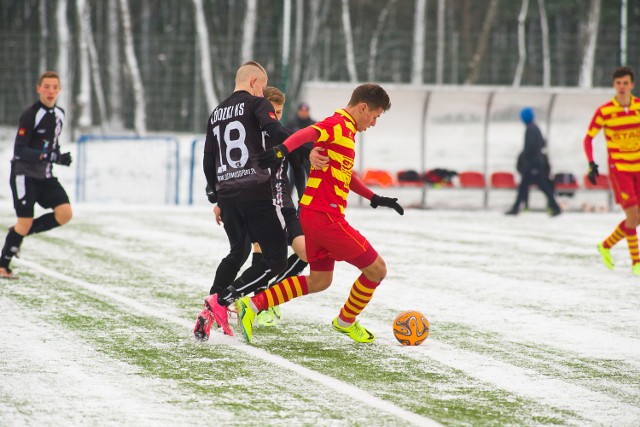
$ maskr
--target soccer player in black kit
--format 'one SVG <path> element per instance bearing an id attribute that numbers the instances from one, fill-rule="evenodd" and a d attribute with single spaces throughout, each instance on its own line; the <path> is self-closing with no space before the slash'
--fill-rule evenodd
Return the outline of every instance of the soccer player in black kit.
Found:
<path id="1" fill-rule="evenodd" d="M 257 62 L 249 61 L 241 66 L 236 73 L 236 84 L 234 92 L 215 109 L 209 118 L 204 150 L 203 167 L 210 191 L 208 195 L 211 202 L 217 202 L 221 210 L 221 218 L 230 243 L 230 252 L 220 263 L 209 295 L 205 300 L 205 308 L 199 315 L 193 332 L 197 339 L 207 340 L 214 321 L 227 335 L 233 335 L 228 323 L 228 306 L 238 297 L 252 292 L 259 286 L 284 270 L 287 265 L 287 237 L 283 219 L 278 207 L 274 204 L 270 170 L 258 167 L 257 155 L 265 150 L 265 134 L 269 135 L 269 148 L 283 142 L 289 134 L 279 121 L 270 102 L 262 96 L 268 81 L 266 70 Z M 235 280 L 236 275 L 250 253 L 252 241 L 260 245 L 263 254 L 261 262 L 248 268 Z"/>
<path id="2" fill-rule="evenodd" d="M 16 224 L 9 228 L 0 257 L 0 278 L 16 278 L 9 266 L 12 258 L 18 254 L 23 240 L 25 236 L 46 231 L 69 222 L 72 216 L 72 212 L 68 197 L 64 189 L 52 172 L 52 163 L 69 166 L 72 160 L 70 153 L 60 153 L 59 139 L 65 118 L 64 110 L 55 104 L 61 89 L 59 74 L 49 71 L 40 76 L 36 89 L 40 100 L 25 110 L 21 117 L 15 143 L 11 169 L 10 182 L 17 219 Z M 54 210 L 34 219 L 34 206 L 36 202 L 44 208 L 50 208 Z"/>

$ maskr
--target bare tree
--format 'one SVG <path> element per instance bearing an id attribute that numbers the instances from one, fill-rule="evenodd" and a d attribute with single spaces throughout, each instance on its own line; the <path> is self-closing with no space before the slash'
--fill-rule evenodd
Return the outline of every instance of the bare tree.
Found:
<path id="1" fill-rule="evenodd" d="M 597 38 L 598 34 L 601 8 L 601 0 L 591 0 L 588 15 L 583 27 L 583 34 L 586 35 L 585 42 L 582 53 L 582 58 L 579 77 L 579 87 L 586 88 L 592 87 L 593 83 L 593 71 L 595 59 L 595 52 L 597 45 Z"/>
<path id="2" fill-rule="evenodd" d="M 308 17 L 306 42 L 304 51 L 298 56 L 294 54 L 293 63 L 293 70 L 297 69 L 296 64 L 299 63 L 300 74 L 294 76 L 292 85 L 287 95 L 289 100 L 298 101 L 300 92 L 303 82 L 311 79 L 313 72 L 317 69 L 318 65 L 319 57 L 316 53 L 320 44 L 320 37 L 318 36 L 321 26 L 326 22 L 326 18 L 330 7 L 330 3 L 322 0 L 310 0 Z M 289 103 L 291 109 L 295 103 Z"/>
<path id="3" fill-rule="evenodd" d="M 100 119 L 99 122 L 101 126 L 105 126 L 107 123 L 107 115 L 105 97 L 101 78 L 99 58 L 93 35 L 93 30 L 91 24 L 91 10 L 89 4 L 85 4 L 83 16 L 80 18 L 85 21 L 83 25 L 87 30 L 86 35 L 87 47 L 90 61 L 91 71 L 91 80 L 93 84 L 93 91 L 94 91 Z"/>
<path id="4" fill-rule="evenodd" d="M 46 53 L 49 33 L 48 32 L 47 13 L 46 0 L 39 0 L 39 14 L 40 32 L 41 40 L 39 44 L 39 69 L 41 73 L 48 69 L 47 62 L 47 57 Z"/>
<path id="5" fill-rule="evenodd" d="M 196 32 L 200 55 L 199 56 L 200 62 L 201 78 L 205 93 L 207 105 L 210 111 L 218 105 L 218 101 L 215 95 L 213 84 L 213 73 L 211 65 L 211 58 L 209 36 L 208 30 L 204 15 L 202 0 L 193 0 L 195 11 Z"/>
<path id="6" fill-rule="evenodd" d="M 58 49 L 57 70 L 60 76 L 62 87 L 67 89 L 60 92 L 58 99 L 58 103 L 64 107 L 66 113 L 65 124 L 72 125 L 73 110 L 72 105 L 68 105 L 68 100 L 73 99 L 71 79 L 69 51 L 70 33 L 66 14 L 67 10 L 67 0 L 59 0 L 57 4 L 56 15 L 56 22 L 58 45 Z M 73 128 L 71 125 L 71 132 L 66 134 L 69 139 L 74 139 Z"/>
<path id="7" fill-rule="evenodd" d="M 620 60 L 619 64 L 623 66 L 627 64 L 628 26 L 628 0 L 621 0 L 620 21 Z"/>
<path id="8" fill-rule="evenodd" d="M 437 36 L 436 59 L 436 84 L 441 84 L 443 83 L 445 38 L 445 18 L 446 4 L 445 0 L 438 0 L 437 13 Z"/>
<path id="9" fill-rule="evenodd" d="M 415 0 L 415 6 L 413 40 L 413 49 L 411 75 L 411 83 L 417 85 L 423 83 L 425 44 L 426 22 L 426 17 L 425 17 L 427 5 L 426 0 Z"/>
<path id="10" fill-rule="evenodd" d="M 241 63 L 254 59 L 254 43 L 257 21 L 257 0 L 247 0 L 247 6 L 243 26 L 243 31 L 241 55 Z"/>
<path id="11" fill-rule="evenodd" d="M 368 81 L 375 81 L 376 77 L 375 73 L 376 69 L 376 62 L 379 51 L 379 41 L 389 13 L 390 8 L 398 1 L 396 0 L 388 0 L 387 3 L 378 16 L 377 23 L 370 41 L 369 51 L 369 55 L 367 71 Z"/>
<path id="12" fill-rule="evenodd" d="M 550 48 L 549 37 L 549 31 L 548 20 L 546 11 L 545 0 L 538 0 L 538 4 L 540 19 L 542 42 L 543 64 L 543 87 L 549 87 L 551 83 L 550 79 L 551 73 Z"/>
<path id="13" fill-rule="evenodd" d="M 86 132 L 92 123 L 92 112 L 91 81 L 88 46 L 87 39 L 90 30 L 87 26 L 88 21 L 85 16 L 87 6 L 85 0 L 76 0 L 76 8 L 80 30 L 79 35 L 79 80 L 80 84 L 76 99 L 77 106 L 79 113 L 78 118 L 78 122 L 81 132 Z"/>
<path id="14" fill-rule="evenodd" d="M 342 0 L 342 24 L 345 41 L 346 55 L 346 63 L 350 81 L 353 82 L 358 82 L 357 71 L 355 63 L 355 54 L 352 31 L 351 30 L 351 22 L 349 4 L 349 0 Z"/>
<path id="15" fill-rule="evenodd" d="M 520 12 L 518 16 L 518 53 L 519 58 L 512 84 L 513 87 L 520 87 L 523 72 L 527 54 L 526 49 L 526 42 L 525 35 L 527 14 L 529 1 L 527 0 L 522 0 Z"/>
<path id="16" fill-rule="evenodd" d="M 289 76 L 290 84 L 286 92 L 293 93 L 289 88 L 297 88 L 302 74 L 302 65 L 304 30 L 304 21 L 305 15 L 304 7 L 305 3 L 304 0 L 296 0 L 295 13 L 294 45 L 291 61 L 291 72 Z M 311 8 L 318 7 L 312 3 Z"/>
<path id="17" fill-rule="evenodd" d="M 109 0 L 107 16 L 108 16 L 107 32 L 108 36 L 107 47 L 107 71 L 109 84 L 108 87 L 109 109 L 110 113 L 109 118 L 109 126 L 113 129 L 122 129 L 124 125 L 122 102 L 122 84 L 120 52 L 120 24 L 118 5 L 119 0 Z"/>
<path id="18" fill-rule="evenodd" d="M 134 130 L 140 135 L 146 134 L 146 120 L 145 97 L 145 93 L 134 49 L 130 15 L 128 0 L 120 0 L 120 9 L 122 21 L 122 26 L 125 44 L 125 58 L 132 84 L 135 103 L 134 114 Z"/>
<path id="19" fill-rule="evenodd" d="M 490 0 L 485 18 L 477 45 L 469 66 L 469 74 L 465 82 L 467 84 L 475 84 L 478 78 L 480 66 L 484 58 L 489 42 L 490 35 L 497 15 L 499 0 Z"/>

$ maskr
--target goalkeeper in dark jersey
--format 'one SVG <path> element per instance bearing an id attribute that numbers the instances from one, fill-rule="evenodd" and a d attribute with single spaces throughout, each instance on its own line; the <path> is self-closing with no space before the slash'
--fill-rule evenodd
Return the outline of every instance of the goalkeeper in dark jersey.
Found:
<path id="1" fill-rule="evenodd" d="M 72 212 L 68 197 L 64 189 L 52 172 L 54 163 L 69 166 L 72 160 L 70 153 L 61 153 L 59 140 L 65 117 L 64 110 L 55 105 L 61 89 L 59 74 L 50 71 L 41 74 L 36 89 L 40 100 L 25 110 L 21 117 L 15 141 L 11 170 L 10 183 L 17 220 L 16 224 L 9 228 L 0 257 L 0 278 L 16 278 L 9 266 L 13 257 L 18 256 L 22 242 L 25 236 L 46 231 L 69 222 L 72 216 Z M 41 207 L 54 210 L 34 219 L 34 207 L 37 202 Z"/>

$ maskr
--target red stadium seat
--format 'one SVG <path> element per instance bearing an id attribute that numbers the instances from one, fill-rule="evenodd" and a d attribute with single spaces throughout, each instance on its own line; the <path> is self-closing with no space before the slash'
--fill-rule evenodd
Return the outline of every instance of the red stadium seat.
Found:
<path id="1" fill-rule="evenodd" d="M 492 188 L 507 189 L 515 189 L 518 187 L 515 180 L 514 174 L 510 172 L 493 172 L 490 177 L 490 183 Z"/>
<path id="2" fill-rule="evenodd" d="M 553 180 L 555 189 L 559 195 L 565 195 L 574 193 L 577 190 L 579 190 L 579 185 L 575 177 L 572 173 L 556 173 Z"/>
<path id="3" fill-rule="evenodd" d="M 391 186 L 395 184 L 395 180 L 393 175 L 389 171 L 378 169 L 367 169 L 364 173 L 362 180 L 365 185 L 372 186 L 387 187 Z"/>
<path id="4" fill-rule="evenodd" d="M 596 183 L 595 185 L 590 182 L 587 175 L 584 176 L 584 188 L 591 190 L 610 190 L 610 185 L 608 175 L 604 174 L 600 174 L 600 175 L 596 177 Z"/>
<path id="5" fill-rule="evenodd" d="M 486 181 L 484 176 L 482 173 L 474 171 L 467 171 L 461 172 L 458 175 L 460 186 L 464 188 L 486 188 Z"/>

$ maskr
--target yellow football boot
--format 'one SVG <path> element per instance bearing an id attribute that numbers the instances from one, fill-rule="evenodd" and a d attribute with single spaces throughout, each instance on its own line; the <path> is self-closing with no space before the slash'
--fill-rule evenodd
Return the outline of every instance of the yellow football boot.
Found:
<path id="1" fill-rule="evenodd" d="M 348 327 L 343 327 L 339 325 L 337 316 L 332 323 L 333 328 L 337 331 L 348 336 L 352 339 L 357 342 L 366 343 L 371 342 L 375 339 L 375 335 L 362 326 L 357 321 Z"/>
<path id="2" fill-rule="evenodd" d="M 253 325 L 255 321 L 256 317 L 256 312 L 251 308 L 250 303 L 249 297 L 246 296 L 236 300 L 237 324 L 242 332 L 248 344 L 252 342 L 252 333 Z"/>
<path id="3" fill-rule="evenodd" d="M 605 265 L 608 269 L 612 269 L 614 268 L 614 264 L 610 253 L 610 249 L 609 248 L 605 248 L 602 243 L 599 243 L 597 247 L 597 248 L 601 255 L 604 263 Z"/>

